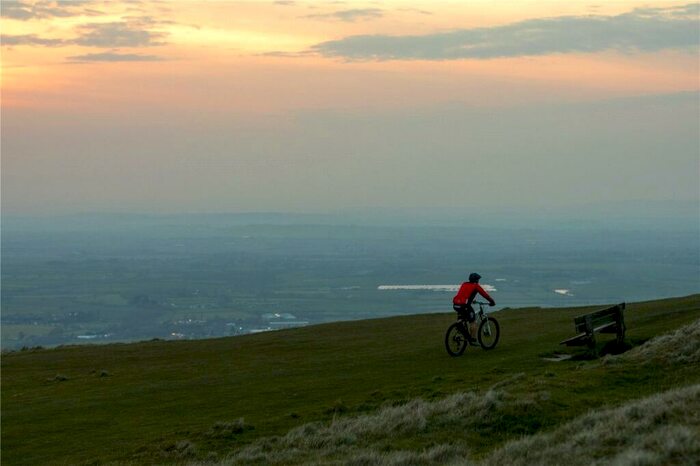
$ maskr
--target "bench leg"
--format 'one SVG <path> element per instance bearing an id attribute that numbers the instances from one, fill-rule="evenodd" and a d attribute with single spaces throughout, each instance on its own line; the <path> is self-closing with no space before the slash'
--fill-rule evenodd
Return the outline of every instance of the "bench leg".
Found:
<path id="1" fill-rule="evenodd" d="M 621 311 L 620 312 L 617 317 L 617 344 L 621 346 L 624 342 L 625 330 L 625 325 L 624 318 Z"/>
<path id="2" fill-rule="evenodd" d="M 597 357 L 598 356 L 596 348 L 596 340 L 595 335 L 593 332 L 589 337 L 587 343 L 587 345 L 589 349 L 593 354 L 593 355 Z"/>
<path id="3" fill-rule="evenodd" d="M 594 348 L 596 344 L 595 335 L 593 334 L 589 334 L 587 340 L 587 346 L 590 348 Z"/>

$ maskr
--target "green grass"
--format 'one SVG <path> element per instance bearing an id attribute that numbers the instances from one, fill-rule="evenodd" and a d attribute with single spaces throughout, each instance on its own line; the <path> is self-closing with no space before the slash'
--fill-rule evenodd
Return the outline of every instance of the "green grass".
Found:
<path id="1" fill-rule="evenodd" d="M 567 350 L 557 344 L 573 333 L 573 317 L 595 308 L 555 309 L 503 310 L 493 315 L 501 322 L 502 338 L 496 350 L 488 352 L 471 348 L 460 359 L 447 356 L 443 344 L 444 331 L 454 318 L 452 314 L 433 314 L 328 324 L 255 335 L 207 340 L 83 346 L 2 354 L 2 459 L 4 464 L 66 464 L 134 461 L 139 463 L 220 457 L 262 438 L 281 435 L 302 424 L 374 413 L 378 409 L 415 399 L 436 400 L 457 392 L 485 393 L 495 385 L 518 399 L 539 396 L 536 403 L 505 405 L 494 422 L 472 425 L 463 435 L 476 459 L 509 440 L 554 428 L 594 408 L 613 405 L 676 387 L 700 382 L 700 373 L 694 365 L 681 365 L 670 371 L 660 364 L 603 364 L 597 361 L 544 362 L 539 356 Z M 628 340 L 639 343 L 700 318 L 700 294 L 689 297 L 627 305 Z M 403 438 L 382 440 L 382 448 L 420 450 L 453 440 L 455 432 L 446 426 Z"/>

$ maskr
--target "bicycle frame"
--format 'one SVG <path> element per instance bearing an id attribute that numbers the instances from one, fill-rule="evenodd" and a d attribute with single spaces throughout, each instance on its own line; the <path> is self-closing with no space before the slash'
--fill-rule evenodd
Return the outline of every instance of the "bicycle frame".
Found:
<path id="1" fill-rule="evenodd" d="M 490 322 L 486 318 L 486 314 L 483 308 L 490 304 L 486 302 L 474 301 L 472 304 L 477 304 L 479 307 L 479 311 L 475 312 L 475 318 L 474 322 L 473 322 L 477 329 L 481 325 L 482 321 L 486 320 L 485 328 L 488 336 L 491 334 Z M 466 331 L 470 334 L 470 323 L 464 318 L 458 318 L 463 324 Z"/>
<path id="2" fill-rule="evenodd" d="M 487 335 L 491 335 L 491 326 L 490 321 L 486 318 L 486 314 L 484 311 L 484 307 L 490 304 L 486 302 L 474 301 L 474 303 L 479 305 L 479 310 L 477 314 L 477 318 L 476 320 L 477 324 L 477 328 L 481 325 L 482 321 L 486 321 L 485 327 L 485 331 Z"/>

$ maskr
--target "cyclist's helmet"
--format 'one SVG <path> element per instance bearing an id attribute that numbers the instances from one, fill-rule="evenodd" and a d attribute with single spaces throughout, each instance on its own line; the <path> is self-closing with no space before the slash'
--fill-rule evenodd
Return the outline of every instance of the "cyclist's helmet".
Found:
<path id="1" fill-rule="evenodd" d="M 469 276 L 469 282 L 472 283 L 478 283 L 481 277 L 478 273 L 471 273 Z"/>

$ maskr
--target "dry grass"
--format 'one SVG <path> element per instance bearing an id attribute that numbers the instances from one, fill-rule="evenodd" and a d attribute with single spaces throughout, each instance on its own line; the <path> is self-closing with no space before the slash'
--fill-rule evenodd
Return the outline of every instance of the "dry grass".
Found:
<path id="1" fill-rule="evenodd" d="M 245 431 L 253 428 L 252 426 L 245 424 L 244 419 L 240 418 L 230 422 L 218 421 L 205 434 L 206 437 L 213 438 L 226 439 L 233 438 L 237 435 Z"/>
<path id="2" fill-rule="evenodd" d="M 614 464 L 622 466 L 668 464 L 691 465 L 700 464 L 700 384 L 629 402 L 621 407 L 594 411 L 565 424 L 551 432 L 534 435 L 510 442 L 494 451 L 480 462 L 471 458 L 466 447 L 457 443 L 437 445 L 422 451 L 377 449 L 377 440 L 388 437 L 409 437 L 419 434 L 433 423 L 449 424 L 453 417 L 471 416 L 487 420 L 497 414 L 499 405 L 513 402 L 502 392 L 490 391 L 481 396 L 473 394 L 457 394 L 433 403 L 417 400 L 402 406 L 386 408 L 374 415 L 338 420 L 328 425 L 307 424 L 291 431 L 285 436 L 261 440 L 217 464 L 221 466 L 248 464 L 318 464 L 356 466 L 429 466 L 446 465 L 461 466 L 484 465 L 559 465 L 565 463 L 569 466 Z"/>
<path id="3" fill-rule="evenodd" d="M 382 452 L 374 451 L 362 452 L 346 461 L 339 463 L 348 466 L 373 466 L 377 465 L 386 466 L 406 466 L 437 465 L 444 466 L 470 464 L 476 463 L 465 463 L 466 451 L 463 447 L 452 445 L 439 445 L 421 452 L 407 451 L 400 451 Z"/>
<path id="4" fill-rule="evenodd" d="M 506 401 L 506 396 L 503 392 L 491 390 L 482 395 L 471 393 L 461 393 L 433 402 L 417 399 L 400 406 L 386 407 L 373 414 L 355 417 L 339 418 L 328 424 L 309 423 L 292 430 L 282 437 L 265 439 L 246 448 L 222 463 L 227 465 L 250 464 L 286 464 L 301 461 L 315 463 L 326 462 L 337 463 L 339 457 L 350 458 L 347 463 L 356 465 L 369 464 L 417 464 L 434 465 L 445 464 L 456 451 L 447 446 L 423 452 L 402 452 L 380 453 L 370 447 L 374 444 L 389 439 L 415 436 L 427 430 L 431 424 L 437 424 L 441 427 L 449 424 L 462 425 L 467 420 L 483 420 L 493 416 Z M 458 457 L 463 457 L 464 452 L 460 449 Z M 415 462 L 420 457 L 420 463 Z"/>
<path id="5" fill-rule="evenodd" d="M 700 463 L 700 384 L 688 387 L 669 391 L 629 403 L 617 408 L 598 410 L 580 417 L 549 433 L 539 434 L 506 444 L 486 458 L 484 465 L 559 465 L 565 463 L 570 466 L 614 464 L 621 465 L 646 465 L 669 464 L 695 465 Z"/>
<path id="6" fill-rule="evenodd" d="M 650 340 L 644 344 L 620 355 L 612 356 L 606 356 L 602 362 L 606 364 L 612 364 L 624 362 L 674 364 L 700 364 L 700 319 L 692 323 L 682 327 L 675 331 L 661 335 Z"/>
<path id="7" fill-rule="evenodd" d="M 307 464 L 388 465 L 443 465 L 465 460 L 467 452 L 465 446 L 459 443 L 459 433 L 479 425 L 495 423 L 505 410 L 525 409 L 548 397 L 547 392 L 538 392 L 530 396 L 516 398 L 501 390 L 498 386 L 482 394 L 472 393 L 458 393 L 436 401 L 414 400 L 399 406 L 387 406 L 372 414 L 338 418 L 329 423 L 308 423 L 292 430 L 283 436 L 262 439 L 246 447 L 219 464 L 224 465 L 275 464 Z M 456 444 L 441 444 L 419 451 L 395 450 L 387 447 L 387 442 L 415 437 L 431 430 L 446 430 L 455 431 Z"/>
<path id="8" fill-rule="evenodd" d="M 565 424 L 550 433 L 539 434 L 509 443 L 493 452 L 484 462 L 488 465 L 505 464 L 522 465 L 531 464 L 552 465 L 566 463 L 571 466 L 583 464 L 649 465 L 656 464 L 700 464 L 700 384 L 668 391 L 614 408 L 594 411 Z M 604 357 L 602 364 L 657 364 L 662 366 L 693 365 L 700 363 L 700 319 L 677 330 L 654 338 L 642 345 L 620 355 Z"/>

